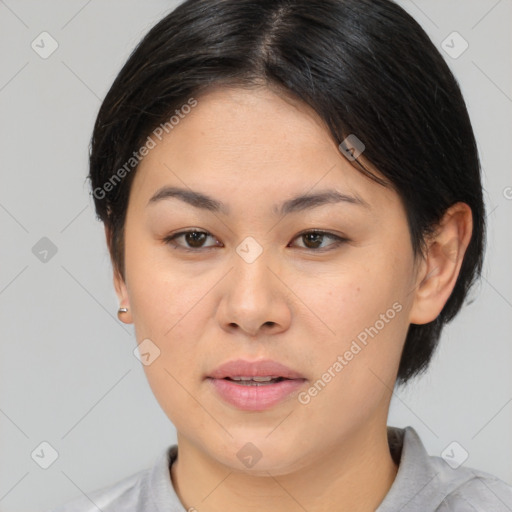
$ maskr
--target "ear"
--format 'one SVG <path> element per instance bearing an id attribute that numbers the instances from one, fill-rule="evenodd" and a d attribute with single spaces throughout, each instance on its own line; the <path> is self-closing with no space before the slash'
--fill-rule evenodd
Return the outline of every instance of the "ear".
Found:
<path id="1" fill-rule="evenodd" d="M 413 304 L 410 314 L 410 322 L 414 324 L 423 324 L 431 322 L 437 318 L 451 294 L 458 278 L 463 259 L 471 238 L 473 225 L 471 209 L 467 204 L 460 202 L 453 205 L 446 211 L 436 229 L 435 233 L 428 239 L 426 253 L 419 266 Z"/>
<path id="2" fill-rule="evenodd" d="M 105 233 L 107 246 L 109 250 L 110 255 L 113 268 L 113 283 L 119 303 L 119 307 L 126 308 L 129 310 L 125 313 L 119 314 L 118 317 L 123 323 L 130 324 L 133 322 L 131 309 L 126 284 L 120 273 L 114 260 L 111 248 L 111 231 L 105 224 Z"/>

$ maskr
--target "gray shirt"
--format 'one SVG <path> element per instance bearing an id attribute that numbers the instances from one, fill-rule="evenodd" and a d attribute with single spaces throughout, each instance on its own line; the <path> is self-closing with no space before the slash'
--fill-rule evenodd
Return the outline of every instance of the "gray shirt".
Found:
<path id="1" fill-rule="evenodd" d="M 392 456 L 399 467 L 396 477 L 388 493 L 375 512 L 512 512 L 512 487 L 493 475 L 461 465 L 455 469 L 442 458 L 428 454 L 415 430 L 409 426 L 403 429 L 388 426 L 388 440 Z M 176 458 L 178 445 L 171 445 L 159 457 L 153 467 L 139 472 L 119 481 L 115 485 L 97 490 L 68 502 L 51 512 L 188 512 L 181 503 L 173 487 L 169 469 Z"/>

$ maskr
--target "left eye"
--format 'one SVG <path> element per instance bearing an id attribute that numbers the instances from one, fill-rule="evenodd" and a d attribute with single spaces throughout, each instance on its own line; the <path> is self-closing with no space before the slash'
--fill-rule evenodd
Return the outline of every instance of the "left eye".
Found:
<path id="1" fill-rule="evenodd" d="M 222 247 L 222 243 L 215 241 L 211 246 L 203 246 L 208 237 L 214 237 L 206 231 L 192 230 L 177 233 L 169 236 L 164 239 L 164 243 L 171 244 L 176 248 L 180 248 L 186 251 L 197 252 L 198 249 L 217 247 Z M 313 230 L 304 232 L 298 235 L 294 240 L 298 239 L 302 239 L 306 246 L 300 248 L 310 249 L 319 252 L 318 249 L 325 249 L 326 247 L 322 245 L 325 239 L 330 239 L 335 241 L 328 246 L 338 246 L 348 240 L 342 237 L 326 232 Z M 185 240 L 186 246 L 176 243 L 177 240 L 182 238 Z"/>
<path id="2" fill-rule="evenodd" d="M 307 232 L 303 232 L 295 238 L 304 240 L 306 245 L 305 249 L 324 249 L 325 247 L 320 247 L 324 239 L 329 238 L 335 242 L 328 245 L 336 247 L 343 243 L 347 241 L 347 239 L 341 237 L 328 232 L 318 231 L 309 231 Z"/>

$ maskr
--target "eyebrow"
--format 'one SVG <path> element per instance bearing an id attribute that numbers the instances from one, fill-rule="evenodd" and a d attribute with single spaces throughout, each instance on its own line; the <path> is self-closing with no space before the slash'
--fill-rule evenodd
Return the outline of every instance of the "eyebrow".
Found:
<path id="1" fill-rule="evenodd" d="M 285 201 L 279 205 L 274 205 L 272 210 L 276 215 L 283 216 L 288 214 L 313 208 L 327 204 L 340 203 L 342 202 L 371 208 L 369 204 L 359 197 L 341 193 L 335 190 L 324 190 L 316 193 L 306 194 L 294 197 Z M 229 208 L 223 203 L 205 194 L 193 190 L 170 186 L 164 186 L 157 191 L 149 200 L 147 206 L 154 204 L 165 199 L 176 198 L 194 207 L 216 213 L 222 213 L 229 216 Z"/>

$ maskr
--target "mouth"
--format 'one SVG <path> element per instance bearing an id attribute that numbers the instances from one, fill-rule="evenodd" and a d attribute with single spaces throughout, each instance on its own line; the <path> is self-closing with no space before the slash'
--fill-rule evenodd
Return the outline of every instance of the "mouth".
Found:
<path id="1" fill-rule="evenodd" d="M 222 365 L 208 375 L 206 379 L 211 385 L 216 395 L 225 402 L 239 409 L 249 411 L 262 411 L 277 405 L 299 390 L 303 386 L 307 379 L 297 372 L 275 361 L 267 360 L 254 361 L 236 360 Z"/>
<path id="2" fill-rule="evenodd" d="M 207 377 L 217 379 L 229 379 L 239 382 L 246 382 L 250 381 L 257 382 L 270 382 L 277 379 L 285 379 L 289 380 L 296 379 L 304 379 L 304 376 L 298 372 L 276 361 L 267 359 L 254 361 L 250 361 L 241 359 L 237 359 L 224 363 L 211 372 Z"/>
<path id="3" fill-rule="evenodd" d="M 286 380 L 293 380 L 282 377 L 274 377 L 270 376 L 262 377 L 255 377 L 241 376 L 239 377 L 225 377 L 224 380 L 228 380 L 240 385 L 247 386 L 259 386 L 273 384 Z"/>

